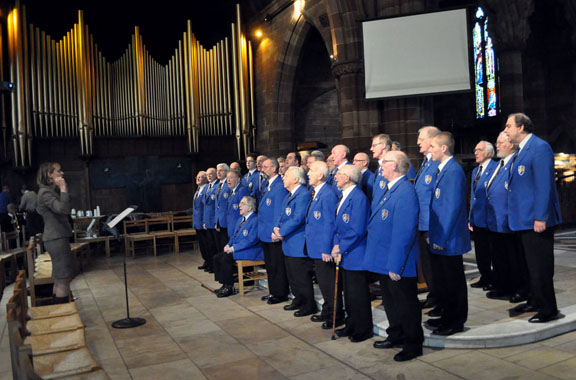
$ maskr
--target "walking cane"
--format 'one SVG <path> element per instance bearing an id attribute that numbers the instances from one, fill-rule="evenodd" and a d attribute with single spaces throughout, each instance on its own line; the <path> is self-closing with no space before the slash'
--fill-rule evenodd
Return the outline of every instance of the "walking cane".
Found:
<path id="1" fill-rule="evenodd" d="M 336 267 L 335 271 L 335 275 L 334 296 L 333 306 L 332 325 L 332 333 L 331 340 L 336 340 L 335 333 L 336 311 L 337 307 L 337 293 L 338 287 L 339 269 L 340 265 L 339 267 L 340 260 L 335 261 Z"/>

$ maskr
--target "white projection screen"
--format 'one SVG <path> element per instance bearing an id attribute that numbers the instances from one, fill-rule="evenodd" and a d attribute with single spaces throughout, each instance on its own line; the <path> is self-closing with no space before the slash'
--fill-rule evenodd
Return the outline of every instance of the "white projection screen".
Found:
<path id="1" fill-rule="evenodd" d="M 370 99 L 463 91 L 471 90 L 467 17 L 466 8 L 411 16 L 383 19 L 363 22 L 363 32 L 366 98 Z"/>

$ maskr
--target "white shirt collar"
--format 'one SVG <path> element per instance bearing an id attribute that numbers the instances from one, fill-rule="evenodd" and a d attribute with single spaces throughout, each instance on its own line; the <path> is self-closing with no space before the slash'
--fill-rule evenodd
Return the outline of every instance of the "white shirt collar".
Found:
<path id="1" fill-rule="evenodd" d="M 245 220 L 249 220 L 248 219 L 254 212 L 252 211 L 250 212 L 246 215 L 244 216 Z"/>
<path id="2" fill-rule="evenodd" d="M 200 186 L 198 190 L 198 193 L 201 194 L 206 186 L 208 185 L 206 184 L 204 184 Z"/>
<path id="3" fill-rule="evenodd" d="M 364 174 L 368 169 L 369 168 L 365 168 L 361 170 L 361 173 Z"/>
<path id="4" fill-rule="evenodd" d="M 401 179 L 406 176 L 404 175 L 400 177 L 399 177 L 388 183 L 388 190 L 390 190 L 394 185 L 395 184 Z"/>
<path id="5" fill-rule="evenodd" d="M 301 186 L 299 183 L 290 193 L 292 194 L 290 195 L 294 195 L 295 193 Z"/>
<path id="6" fill-rule="evenodd" d="M 439 171 L 443 170 L 443 169 L 446 165 L 453 157 L 454 156 L 451 156 L 444 161 L 439 164 L 438 169 Z"/>
<path id="7" fill-rule="evenodd" d="M 322 182 L 322 183 L 314 187 L 314 191 L 315 193 L 314 198 L 316 197 L 319 192 L 325 184 L 325 182 Z"/>
<path id="8" fill-rule="evenodd" d="M 338 165 L 337 169 L 339 169 L 346 165 L 348 162 L 347 160 L 345 161 L 339 165 Z"/>
<path id="9" fill-rule="evenodd" d="M 257 169 L 256 168 L 252 170 L 249 170 L 249 175 L 252 175 Z"/>
<path id="10" fill-rule="evenodd" d="M 339 204 L 337 209 L 337 213 L 338 213 L 341 206 L 350 194 L 357 186 L 358 185 L 353 185 L 348 188 L 342 191 L 342 198 Z"/>
<path id="11" fill-rule="evenodd" d="M 519 150 L 522 150 L 526 144 L 532 136 L 534 134 L 530 133 L 528 135 L 524 137 L 524 138 L 519 144 Z"/>
<path id="12" fill-rule="evenodd" d="M 509 155 L 504 158 L 503 157 L 504 162 L 504 166 L 508 163 L 513 156 L 514 156 L 515 152 L 510 154 Z"/>
<path id="13" fill-rule="evenodd" d="M 268 179 L 268 190 L 270 190 L 272 183 L 280 176 L 277 174 L 273 177 Z"/>
<path id="14" fill-rule="evenodd" d="M 239 184 L 235 186 L 233 190 L 232 188 L 232 193 L 235 193 L 236 189 L 238 188 Z"/>
<path id="15" fill-rule="evenodd" d="M 427 153 L 426 155 L 427 161 L 431 161 L 432 159 L 432 155 L 431 153 Z"/>

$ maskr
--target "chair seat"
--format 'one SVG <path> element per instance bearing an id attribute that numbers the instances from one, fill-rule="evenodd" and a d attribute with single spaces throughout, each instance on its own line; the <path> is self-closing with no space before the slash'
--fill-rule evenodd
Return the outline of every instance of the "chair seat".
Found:
<path id="1" fill-rule="evenodd" d="M 190 228 L 192 229 L 182 229 L 173 231 L 178 235 L 180 236 L 189 235 L 196 235 L 196 229 Z"/>
<path id="2" fill-rule="evenodd" d="M 109 380 L 110 378 L 107 374 L 103 369 L 98 368 L 98 369 L 88 372 L 82 373 L 82 374 L 63 377 L 59 378 L 61 380 Z"/>
<path id="3" fill-rule="evenodd" d="M 135 234 L 125 235 L 125 239 L 136 241 L 149 240 L 155 239 L 153 238 L 156 237 L 152 234 L 146 233 L 137 233 Z"/>
<path id="4" fill-rule="evenodd" d="M 86 347 L 84 328 L 78 328 L 80 329 L 50 334 L 46 334 L 29 336 L 25 339 L 24 344 L 28 344 L 32 347 L 32 351 L 34 356 L 71 350 Z"/>
<path id="5" fill-rule="evenodd" d="M 49 334 L 53 333 L 73 330 L 85 327 L 77 313 L 65 316 L 34 320 L 30 320 L 26 325 L 27 330 L 33 335 Z"/>
<path id="6" fill-rule="evenodd" d="M 259 272 L 256 268 L 252 271 L 248 272 L 244 272 L 244 268 L 253 266 L 254 267 L 265 265 L 265 260 L 237 260 L 236 263 L 238 271 L 237 275 L 238 279 L 239 290 L 239 294 L 242 295 L 245 293 L 244 282 L 250 281 L 254 281 L 262 279 L 267 279 L 267 272 Z"/>
<path id="7" fill-rule="evenodd" d="M 44 379 L 54 379 L 66 376 L 78 375 L 87 373 L 99 368 L 96 362 L 92 357 L 88 349 L 84 347 L 74 350 L 38 356 L 33 358 L 33 363 L 35 372 Z"/>
<path id="8" fill-rule="evenodd" d="M 75 302 L 53 305 L 42 306 L 32 307 L 28 309 L 29 316 L 33 320 L 64 316 L 73 314 L 78 313 L 77 307 Z"/>

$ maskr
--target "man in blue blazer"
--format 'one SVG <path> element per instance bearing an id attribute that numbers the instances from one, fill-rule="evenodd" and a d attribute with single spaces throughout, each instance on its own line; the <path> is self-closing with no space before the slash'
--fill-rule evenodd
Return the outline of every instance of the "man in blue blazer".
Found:
<path id="1" fill-rule="evenodd" d="M 455 141 L 450 132 L 441 132 L 432 139 L 430 149 L 433 160 L 439 162 L 437 177 L 430 207 L 429 239 L 432 269 L 438 295 L 438 305 L 442 310 L 440 319 L 428 320 L 427 324 L 434 328 L 433 334 L 448 336 L 462 331 L 467 318 L 468 309 L 466 280 L 464 270 L 462 255 L 471 250 L 470 237 L 467 223 L 466 200 L 466 179 L 463 170 L 453 156 Z"/>
<path id="2" fill-rule="evenodd" d="M 387 152 L 391 150 L 392 141 L 389 135 L 385 134 L 380 134 L 373 137 L 370 151 L 372 152 L 373 158 L 378 160 L 378 169 L 375 175 L 374 180 L 373 191 L 371 199 L 373 204 L 375 202 L 379 202 L 387 188 L 387 181 L 382 175 L 381 164 Z"/>
<path id="3" fill-rule="evenodd" d="M 250 196 L 250 190 L 241 183 L 241 178 L 235 171 L 229 171 L 227 175 L 227 185 L 230 191 L 227 204 L 226 221 L 226 225 L 231 227 L 236 225 L 236 221 L 240 218 L 240 202 L 244 196 Z M 227 232 L 231 239 L 235 231 L 228 227 Z"/>
<path id="4" fill-rule="evenodd" d="M 251 196 L 258 200 L 260 176 L 260 173 L 257 169 L 257 155 L 252 153 L 251 153 L 246 156 L 246 165 L 248 172 L 244 175 L 242 179 L 242 183 L 249 191 Z"/>
<path id="5" fill-rule="evenodd" d="M 401 345 L 404 349 L 393 358 L 397 361 L 406 361 L 422 355 L 423 332 L 422 327 L 421 309 L 418 297 L 417 277 L 418 273 L 418 249 L 417 240 L 419 207 L 417 195 L 407 176 L 410 165 L 408 157 L 402 151 L 392 151 L 387 153 L 382 164 L 382 174 L 388 181 L 388 191 L 373 211 L 369 220 L 366 253 L 364 259 L 364 267 L 369 271 L 378 274 L 384 307 L 389 323 L 386 340 L 374 342 L 374 347 L 386 349 Z"/>
<path id="6" fill-rule="evenodd" d="M 209 273 L 213 273 L 213 257 L 218 252 L 215 228 L 215 210 L 217 189 L 219 185 L 215 168 L 208 168 L 206 171 L 208 184 L 203 197 L 203 219 L 202 217 L 203 228 L 206 232 L 207 240 L 206 239 L 208 253 L 204 264 L 198 268 L 203 269 Z"/>
<path id="7" fill-rule="evenodd" d="M 258 224 L 258 217 L 255 212 L 256 206 L 256 200 L 248 196 L 244 196 L 239 203 L 239 209 L 241 217 L 237 220 L 233 227 L 229 227 L 234 231 L 229 241 L 221 253 L 217 254 L 214 258 L 215 272 L 215 280 L 221 283 L 222 287 L 216 291 L 217 298 L 227 297 L 234 294 L 234 264 L 235 260 L 263 260 L 263 253 L 260 241 L 257 234 Z"/>
<path id="8" fill-rule="evenodd" d="M 364 266 L 364 258 L 366 246 L 366 229 L 370 208 L 367 198 L 358 185 L 361 181 L 361 171 L 353 165 L 345 165 L 339 169 L 336 175 L 337 186 L 342 192 L 342 198 L 337 207 L 335 224 L 336 228 L 333 242 L 332 255 L 337 265 L 342 261 L 343 272 L 345 307 L 347 316 L 345 327 L 336 331 L 337 335 L 341 337 L 347 336 L 352 343 L 361 342 L 373 336 L 373 327 L 370 298 L 366 272 Z"/>
<path id="9" fill-rule="evenodd" d="M 196 176 L 197 189 L 194 195 L 193 200 L 192 214 L 193 222 L 192 221 L 193 226 L 196 230 L 199 244 L 200 252 L 204 262 L 198 269 L 205 269 L 208 256 L 208 250 L 211 245 L 207 245 L 207 239 L 212 238 L 207 235 L 207 231 L 203 227 L 204 198 L 205 192 L 207 189 L 207 177 L 205 171 L 199 171 Z"/>
<path id="10" fill-rule="evenodd" d="M 491 290 L 493 283 L 492 265 L 493 249 L 490 243 L 486 226 L 486 187 L 492 175 L 498 164 L 492 158 L 494 155 L 494 148 L 492 144 L 486 141 L 480 141 L 476 146 L 474 150 L 475 159 L 478 166 L 472 171 L 469 220 L 469 228 L 472 233 L 475 245 L 475 253 L 477 266 L 481 276 L 479 281 L 471 285 L 471 287 L 478 288 L 484 288 L 484 290 Z"/>
<path id="11" fill-rule="evenodd" d="M 335 168 L 327 182 L 332 186 L 336 187 L 336 183 L 335 176 L 340 168 L 341 168 L 345 165 L 349 165 L 353 163 L 348 161 L 348 156 L 350 155 L 350 151 L 348 147 L 344 145 L 340 144 L 332 148 L 330 157 L 332 158 Z"/>
<path id="12" fill-rule="evenodd" d="M 488 298 L 500 299 L 508 297 L 512 304 L 527 300 L 528 290 L 528 276 L 525 259 L 522 252 L 518 249 L 514 233 L 508 227 L 508 202 L 509 192 L 507 187 L 510 168 L 513 156 L 517 150 L 516 145 L 512 144 L 505 132 L 501 132 L 497 139 L 497 155 L 500 160 L 486 187 L 486 220 L 490 238 L 494 253 L 493 258 L 493 283 L 495 289 L 487 293 Z"/>
<path id="13" fill-rule="evenodd" d="M 330 185 L 326 183 L 329 173 L 327 163 L 320 161 L 316 161 L 311 164 L 308 174 L 309 183 L 312 188 L 312 199 L 307 211 L 305 231 L 306 244 L 305 248 L 309 257 L 313 259 L 316 276 L 324 301 L 320 315 L 313 315 L 310 319 L 314 322 L 323 322 L 322 329 L 331 329 L 334 309 L 334 298 L 335 266 L 331 255 L 335 226 L 335 214 L 338 201 L 338 195 Z M 341 281 L 336 295 L 337 299 L 336 306 L 336 326 L 342 325 L 344 321 L 344 312 L 342 306 Z"/>
<path id="14" fill-rule="evenodd" d="M 304 170 L 299 167 L 289 167 L 283 178 L 284 186 L 289 193 L 284 200 L 271 237 L 273 241 L 282 241 L 282 248 L 284 253 L 288 279 L 294 298 L 291 304 L 284 307 L 286 311 L 295 310 L 294 316 L 299 317 L 315 314 L 317 310 L 314 294 L 312 278 L 313 269 L 311 260 L 304 250 L 306 213 L 310 202 L 311 195 L 307 188 Z"/>
<path id="15" fill-rule="evenodd" d="M 259 214 L 258 223 L 258 236 L 262 243 L 268 278 L 268 285 L 269 295 L 262 297 L 262 300 L 270 304 L 274 304 L 287 301 L 290 290 L 289 289 L 288 281 L 281 241 L 273 241 L 271 237 L 278 217 L 282 211 L 282 204 L 289 192 L 284 188 L 282 179 L 279 174 L 279 164 L 276 159 L 271 158 L 264 161 L 262 165 L 262 171 L 267 177 L 267 185 L 263 190 L 259 204 L 258 210 Z"/>
<path id="16" fill-rule="evenodd" d="M 561 221 L 560 209 L 554 176 L 554 154 L 549 144 L 533 134 L 534 126 L 529 117 L 521 113 L 514 113 L 507 118 L 505 130 L 512 143 L 518 144 L 520 150 L 512 159 L 508 184 L 509 196 L 508 200 L 509 210 L 508 220 L 510 229 L 516 232 L 523 248 L 529 274 L 531 295 L 528 303 L 519 306 L 515 309 L 522 312 L 538 311 L 528 322 L 543 323 L 557 318 L 558 312 L 553 282 L 554 268 L 554 229 Z"/>
<path id="17" fill-rule="evenodd" d="M 217 249 L 217 253 L 221 252 L 229 239 L 227 229 L 228 225 L 227 220 L 228 199 L 230 195 L 230 189 L 227 184 L 227 175 L 230 170 L 228 165 L 225 163 L 218 164 L 216 169 L 217 177 L 219 181 L 214 192 L 216 197 L 215 210 L 215 216 L 214 221 L 215 223 L 213 235 Z"/>
<path id="18" fill-rule="evenodd" d="M 374 180 L 374 173 L 368 169 L 370 161 L 369 155 L 363 152 L 359 152 L 354 156 L 353 163 L 355 166 L 361 170 L 362 174 L 361 188 L 366 195 L 369 201 L 371 201 L 372 194 L 373 190 Z"/>
<path id="19" fill-rule="evenodd" d="M 430 204 L 435 184 L 439 162 L 433 161 L 429 151 L 431 139 L 435 136 L 440 133 L 439 128 L 432 126 L 425 126 L 420 128 L 417 140 L 417 144 L 420 152 L 424 157 L 415 178 L 414 185 L 419 201 L 418 243 L 422 273 L 427 284 L 428 292 L 426 300 L 421 307 L 426 308 L 437 307 L 437 298 L 432 270 L 430 260 L 431 255 L 427 239 L 428 237 L 430 210 Z M 439 316 L 441 312 L 440 308 L 429 312 L 433 315 Z"/>

